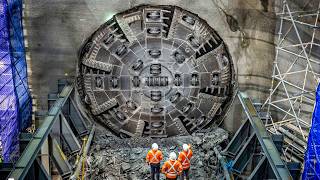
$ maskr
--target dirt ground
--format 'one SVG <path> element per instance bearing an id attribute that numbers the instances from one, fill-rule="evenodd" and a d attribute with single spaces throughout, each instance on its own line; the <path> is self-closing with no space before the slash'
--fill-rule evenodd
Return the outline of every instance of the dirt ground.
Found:
<path id="1" fill-rule="evenodd" d="M 144 138 L 121 139 L 108 133 L 100 132 L 96 133 L 90 155 L 87 160 L 89 165 L 88 170 L 89 179 L 123 180 L 139 180 L 150 179 L 150 168 L 145 162 L 145 157 L 153 142 L 158 143 L 160 149 L 163 153 L 165 159 L 161 162 L 161 166 L 168 158 L 171 151 L 178 153 L 182 150 L 182 144 L 186 143 L 191 144 L 194 155 L 191 160 L 190 179 L 199 180 L 218 179 L 220 172 L 217 166 L 217 159 L 212 148 L 216 147 L 220 148 L 220 144 L 225 143 L 228 138 L 228 132 L 220 128 L 215 128 L 211 131 L 206 133 L 199 133 L 193 136 L 184 136 L 158 139 Z M 160 179 L 164 179 L 164 174 L 160 174 Z"/>

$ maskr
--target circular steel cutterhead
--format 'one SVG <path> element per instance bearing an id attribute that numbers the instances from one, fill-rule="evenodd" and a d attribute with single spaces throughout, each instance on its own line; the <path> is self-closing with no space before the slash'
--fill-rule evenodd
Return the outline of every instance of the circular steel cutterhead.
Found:
<path id="1" fill-rule="evenodd" d="M 179 135 L 188 135 L 209 127 L 214 123 L 220 122 L 229 107 L 234 95 L 234 67 L 227 48 L 222 39 L 205 21 L 195 14 L 175 6 L 160 6 L 142 5 L 115 15 L 105 23 L 87 39 L 80 51 L 77 87 L 81 99 L 88 111 L 89 116 L 121 137 L 143 136 L 156 137 L 165 137 Z"/>

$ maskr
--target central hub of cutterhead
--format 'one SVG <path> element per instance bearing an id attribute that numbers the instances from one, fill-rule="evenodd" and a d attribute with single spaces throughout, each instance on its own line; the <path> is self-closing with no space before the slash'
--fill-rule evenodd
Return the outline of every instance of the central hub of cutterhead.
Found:
<path id="1" fill-rule="evenodd" d="M 162 65 L 167 63 L 162 62 L 162 64 L 159 62 L 155 62 L 157 63 L 152 63 L 144 68 L 142 70 L 139 76 L 139 77 L 143 79 L 142 82 L 143 82 L 141 86 L 143 93 L 146 97 L 150 98 L 151 101 L 156 102 L 162 101 L 165 100 L 172 88 L 173 77 L 171 72 L 166 66 Z"/>

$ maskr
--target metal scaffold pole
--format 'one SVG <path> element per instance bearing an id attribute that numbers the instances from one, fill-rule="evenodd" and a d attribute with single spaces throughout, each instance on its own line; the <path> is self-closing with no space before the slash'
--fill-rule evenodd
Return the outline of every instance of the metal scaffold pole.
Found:
<path id="1" fill-rule="evenodd" d="M 270 94 L 263 106 L 267 111 L 268 117 L 265 124 L 269 131 L 275 134 L 280 133 L 285 134 L 285 143 L 284 150 L 287 160 L 302 162 L 307 144 L 308 134 L 311 123 L 311 117 L 315 100 L 315 90 L 319 80 L 320 58 L 318 53 L 320 46 L 317 39 L 319 35 L 318 29 L 319 11 L 320 4 L 318 0 L 298 3 L 292 0 L 285 0 L 277 2 L 276 7 L 278 22 L 277 28 L 278 36 L 276 42 L 276 53 L 274 63 L 272 78 L 272 86 L 270 90 Z"/>

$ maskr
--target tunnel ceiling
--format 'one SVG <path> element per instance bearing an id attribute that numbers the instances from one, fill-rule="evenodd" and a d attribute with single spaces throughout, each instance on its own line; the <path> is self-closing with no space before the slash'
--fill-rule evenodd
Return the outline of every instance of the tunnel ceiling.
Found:
<path id="1" fill-rule="evenodd" d="M 81 49 L 79 54 L 79 69 L 77 81 L 79 95 L 88 110 L 89 116 L 122 137 L 142 136 L 161 137 L 180 135 L 188 135 L 208 127 L 213 123 L 220 122 L 231 102 L 234 90 L 234 73 L 232 61 L 226 46 L 220 36 L 202 19 L 195 14 L 175 6 L 152 6 L 147 5 L 137 7 L 115 15 L 89 37 Z"/>

